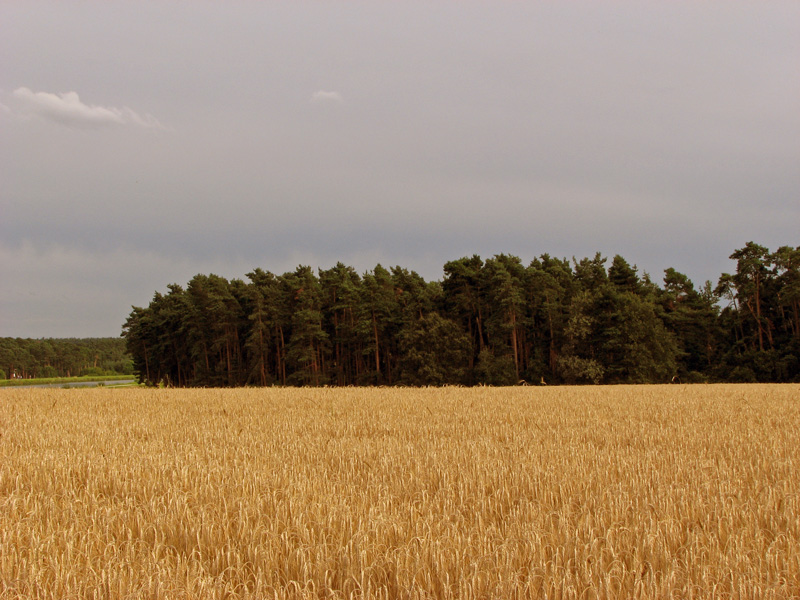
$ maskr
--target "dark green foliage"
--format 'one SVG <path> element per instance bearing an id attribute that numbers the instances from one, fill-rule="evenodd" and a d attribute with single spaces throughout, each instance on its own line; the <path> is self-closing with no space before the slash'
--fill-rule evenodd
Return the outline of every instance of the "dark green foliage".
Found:
<path id="1" fill-rule="evenodd" d="M 485 316 L 488 312 L 487 300 L 483 294 L 480 277 L 484 263 L 480 257 L 474 255 L 470 258 L 464 258 L 446 263 L 444 267 L 445 278 L 442 283 L 444 309 L 467 333 L 473 348 L 468 367 L 472 369 L 478 353 L 483 350 L 487 343 L 484 320 Z"/>
<path id="2" fill-rule="evenodd" d="M 460 384 L 465 382 L 468 360 L 471 350 L 470 338 L 454 321 L 442 317 L 435 311 L 405 324 L 399 335 L 400 365 L 401 371 L 400 382 L 410 385 L 431 385 Z"/>
<path id="3" fill-rule="evenodd" d="M 608 280 L 619 290 L 634 293 L 638 293 L 641 289 L 641 283 L 638 277 L 636 267 L 631 267 L 622 256 L 616 255 L 613 260 L 608 272 Z"/>
<path id="4" fill-rule="evenodd" d="M 367 368 L 365 358 L 365 340 L 364 329 L 361 325 L 361 306 L 362 280 L 353 268 L 346 266 L 340 262 L 334 267 L 326 271 L 320 271 L 320 282 L 322 287 L 323 305 L 323 327 L 329 334 L 331 351 L 328 373 L 330 383 L 341 385 L 360 381 Z"/>
<path id="5" fill-rule="evenodd" d="M 291 374 L 289 382 L 304 385 L 318 385 L 327 382 L 326 364 L 329 354 L 329 335 L 323 328 L 322 318 L 323 298 L 321 285 L 309 266 L 300 266 L 293 274 L 284 276 L 284 281 L 288 295 L 291 317 L 290 322 L 291 334 L 286 353 L 286 361 Z"/>
<path id="6" fill-rule="evenodd" d="M 515 365 L 512 358 L 507 355 L 496 356 L 490 348 L 486 347 L 479 353 L 475 369 L 474 378 L 475 383 L 483 385 L 498 386 L 513 385 L 517 383 Z"/>
<path id="7" fill-rule="evenodd" d="M 599 346 L 597 335 L 597 318 L 594 313 L 594 294 L 587 290 L 581 290 L 574 297 L 569 307 L 568 317 L 564 329 L 564 340 L 557 358 L 554 371 L 563 382 L 571 384 L 584 383 L 600 383 L 604 376 L 605 370 L 598 358 Z"/>
<path id="8" fill-rule="evenodd" d="M 710 289 L 711 285 L 708 281 L 703 292 L 697 292 L 687 276 L 670 268 L 665 271 L 664 289 L 660 297 L 659 307 L 665 326 L 675 334 L 679 350 L 678 357 L 678 374 L 682 380 L 689 380 L 689 373 L 699 374 L 709 370 L 718 358 L 721 335 L 718 317 L 719 311 L 716 303 L 716 299 Z M 691 377 L 696 380 L 697 375 Z"/>
<path id="9" fill-rule="evenodd" d="M 658 316 L 654 305 L 630 291 L 606 290 L 599 303 L 603 310 L 598 311 L 597 334 L 599 340 L 598 355 L 604 368 L 605 380 L 611 383 L 631 383 L 668 382 L 677 371 L 678 346 L 674 336 Z"/>
<path id="10" fill-rule="evenodd" d="M 28 378 L 59 377 L 68 377 L 94 374 L 98 375 L 133 374 L 134 366 L 126 349 L 126 340 L 118 338 L 46 339 L 0 338 L 0 370 L 2 379 L 15 377 Z"/>
<path id="11" fill-rule="evenodd" d="M 745 247 L 734 252 L 730 257 L 738 266 L 734 274 L 723 274 L 714 292 L 715 297 L 728 303 L 719 314 L 720 344 L 720 357 L 710 369 L 715 378 L 722 380 L 747 379 L 762 382 L 785 382 L 800 381 L 800 365 L 798 360 L 800 344 L 800 248 L 785 246 L 772 253 L 764 247 L 749 241 Z"/>
<path id="12" fill-rule="evenodd" d="M 607 268 L 604 256 L 569 261 L 542 255 L 525 267 L 518 257 L 499 254 L 487 260 L 474 255 L 445 263 L 442 282 L 427 282 L 416 273 L 398 266 L 387 269 L 380 265 L 362 275 L 342 263 L 316 273 L 306 265 L 279 276 L 257 269 L 247 275 L 249 282 L 197 274 L 186 286 L 170 285 L 166 294 L 156 293 L 147 309 L 134 307 L 122 332 L 139 380 L 181 386 L 296 385 L 513 385 L 521 382 L 559 384 L 635 383 L 728 381 L 798 381 L 800 373 L 800 248 L 782 247 L 776 253 L 752 243 L 730 255 L 738 266 L 735 275 L 723 274 L 715 290 L 709 281 L 698 292 L 687 276 L 667 268 L 662 288 L 617 254 Z"/>

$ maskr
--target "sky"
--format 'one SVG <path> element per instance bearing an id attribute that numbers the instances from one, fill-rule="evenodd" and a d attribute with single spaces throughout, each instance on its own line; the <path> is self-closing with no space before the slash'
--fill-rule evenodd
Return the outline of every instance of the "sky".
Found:
<path id="1" fill-rule="evenodd" d="M 255 266 L 279 274 L 303 265 L 326 269 L 340 261 L 364 273 L 377 265 L 406 267 L 429 280 L 442 280 L 444 263 L 463 256 L 513 254 L 527 263 L 544 253 L 561 258 L 621 255 L 660 284 L 668 267 L 689 275 L 697 288 L 736 268 L 728 255 L 752 240 L 771 249 L 800 245 L 800 2 L 684 1 L 394 1 L 74 2 L 0 1 L 0 337 L 117 337 L 133 306 L 145 306 L 171 283 L 185 284 L 197 273 L 244 279 Z"/>

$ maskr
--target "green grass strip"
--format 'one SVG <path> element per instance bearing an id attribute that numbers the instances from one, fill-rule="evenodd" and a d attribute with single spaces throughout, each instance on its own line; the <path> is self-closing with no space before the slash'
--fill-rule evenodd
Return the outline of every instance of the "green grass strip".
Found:
<path id="1" fill-rule="evenodd" d="M 0 387 L 7 387 L 54 384 L 66 384 L 86 382 L 99 382 L 128 380 L 135 379 L 135 375 L 112 375 L 108 376 L 94 376 L 72 377 L 46 378 L 22 379 L 10 379 L 0 380 Z"/>

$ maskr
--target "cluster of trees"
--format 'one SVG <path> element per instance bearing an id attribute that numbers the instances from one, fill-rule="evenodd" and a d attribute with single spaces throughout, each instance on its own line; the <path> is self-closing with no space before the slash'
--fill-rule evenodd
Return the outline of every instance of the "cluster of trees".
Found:
<path id="1" fill-rule="evenodd" d="M 118 338 L 52 339 L 27 339 L 6 337 L 0 339 L 0 379 L 13 378 L 68 377 L 73 376 L 119 374 L 133 374 L 133 366 L 131 356 L 127 353 L 125 340 Z"/>
<path id="2" fill-rule="evenodd" d="M 660 287 L 618 255 L 609 263 L 602 255 L 573 261 L 542 255 L 526 266 L 516 256 L 468 257 L 445 263 L 443 281 L 429 282 L 406 268 L 378 266 L 362 275 L 343 263 L 316 273 L 306 265 L 279 276 L 258 268 L 247 274 L 248 281 L 198 274 L 186 286 L 170 285 L 167 293 L 156 293 L 148 308 L 134 307 L 122 331 L 141 381 L 180 386 L 297 385 L 503 385 L 520 383 L 636 383 L 681 381 L 800 381 L 800 248 L 783 247 L 774 253 L 751 242 L 730 257 L 738 262 L 736 274 L 723 274 L 716 288 L 709 281 L 698 291 L 687 276 L 669 268 Z"/>

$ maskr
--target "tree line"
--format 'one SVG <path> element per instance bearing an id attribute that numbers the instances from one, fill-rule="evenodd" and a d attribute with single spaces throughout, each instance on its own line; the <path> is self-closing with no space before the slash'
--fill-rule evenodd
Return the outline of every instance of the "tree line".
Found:
<path id="1" fill-rule="evenodd" d="M 0 337 L 0 379 L 13 378 L 41 378 L 92 375 L 133 374 L 131 356 L 127 353 L 125 340 L 120 338 L 85 338 L 81 339 L 65 338 L 58 339 L 50 338 L 37 339 Z"/>
<path id="2" fill-rule="evenodd" d="M 617 254 L 610 262 L 599 254 L 579 260 L 558 259 L 545 254 L 525 265 L 518 257 L 501 254 L 485 260 L 476 255 L 445 263 L 443 280 L 428 282 L 415 272 L 398 266 L 387 269 L 379 265 L 362 275 L 342 263 L 323 271 L 302 265 L 280 276 L 258 268 L 247 274 L 247 281 L 199 273 L 184 287 L 172 283 L 166 293 L 156 292 L 148 307 L 133 307 L 122 332 L 138 378 L 146 382 L 178 386 L 355 385 L 506 385 L 524 382 L 553 384 L 691 382 L 713 381 L 764 382 L 800 381 L 800 248 L 782 247 L 775 252 L 751 242 L 731 255 L 737 266 L 735 274 L 722 274 L 716 287 L 709 282 L 697 290 L 687 276 L 669 267 L 660 286 Z"/>

